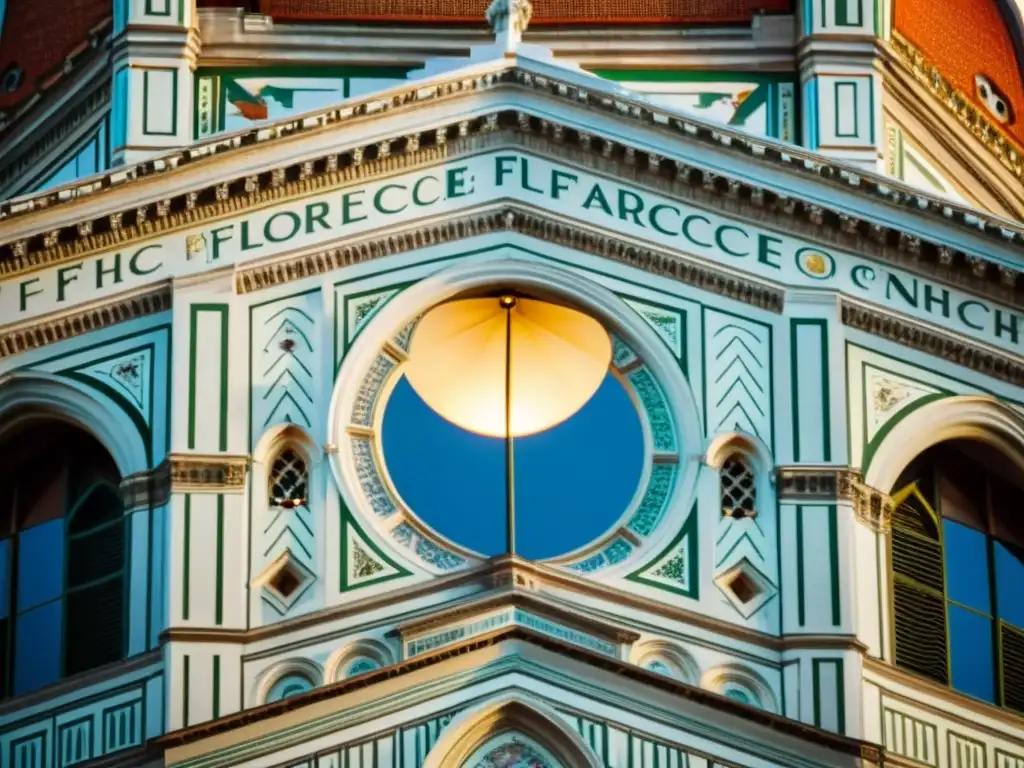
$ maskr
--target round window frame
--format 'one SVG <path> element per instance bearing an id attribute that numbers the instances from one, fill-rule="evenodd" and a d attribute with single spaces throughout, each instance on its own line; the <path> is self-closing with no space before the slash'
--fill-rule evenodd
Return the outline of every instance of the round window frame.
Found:
<path id="1" fill-rule="evenodd" d="M 418 319 L 433 306 L 464 293 L 497 286 L 565 302 L 596 318 L 613 338 L 613 369 L 619 379 L 636 405 L 644 440 L 643 469 L 629 507 L 604 533 L 571 552 L 539 562 L 584 574 L 621 572 L 678 527 L 666 524 L 673 519 L 680 525 L 686 517 L 695 491 L 702 431 L 694 395 L 677 360 L 665 344 L 641 316 L 607 288 L 577 274 L 536 262 L 517 259 L 494 258 L 451 267 L 409 286 L 373 313 L 348 350 L 335 382 L 329 416 L 330 464 L 344 504 L 365 522 L 405 560 L 436 576 L 480 565 L 487 558 L 442 536 L 405 504 L 388 474 L 381 447 L 381 427 L 387 404 Z M 652 426 L 657 419 L 658 435 Z"/>

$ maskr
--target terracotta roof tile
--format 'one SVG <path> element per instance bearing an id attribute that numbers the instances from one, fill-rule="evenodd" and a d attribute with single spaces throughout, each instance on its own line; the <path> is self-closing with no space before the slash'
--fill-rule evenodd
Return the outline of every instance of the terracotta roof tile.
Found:
<path id="1" fill-rule="evenodd" d="M 758 11 L 773 12 L 791 12 L 793 0 L 617 0 L 544 0 L 535 4 L 531 25 L 546 24 L 611 24 L 682 23 L 736 23 L 749 21 Z M 340 21 L 409 21 L 463 23 L 481 23 L 491 0 L 259 0 L 259 12 L 280 20 L 303 21 L 327 20 Z"/>
<path id="2" fill-rule="evenodd" d="M 893 26 L 908 40 L 959 90 L 984 111 L 984 106 L 976 94 L 975 74 L 984 75 L 1010 104 L 1013 115 L 1005 130 L 1020 143 L 1024 143 L 1024 83 L 1022 79 L 1022 68 L 1006 18 L 995 0 L 896 0 Z"/>
<path id="3" fill-rule="evenodd" d="M 20 67 L 22 74 L 20 85 L 10 92 L 0 87 L 0 110 L 8 110 L 26 100 L 38 91 L 52 84 L 55 75 L 61 74 L 65 60 L 89 45 L 90 34 L 110 17 L 112 8 L 110 0 L 8 0 L 0 40 L 0 76 L 13 67 Z"/>

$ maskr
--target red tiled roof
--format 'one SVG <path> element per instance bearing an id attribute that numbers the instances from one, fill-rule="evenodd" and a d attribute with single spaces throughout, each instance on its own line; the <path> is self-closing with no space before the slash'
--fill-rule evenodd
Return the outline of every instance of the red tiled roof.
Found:
<path id="1" fill-rule="evenodd" d="M 1024 143 L 1024 83 L 1021 78 L 1024 61 L 1019 61 L 1007 19 L 995 0 L 896 0 L 894 14 L 894 28 L 914 45 L 954 86 L 984 111 L 984 107 L 976 95 L 975 74 L 983 74 L 1010 104 L 1014 119 L 1003 128 L 1020 143 Z"/>
<path id="2" fill-rule="evenodd" d="M 793 0 L 617 0 L 542 0 L 534 4 L 531 25 L 556 24 L 733 23 L 747 22 L 758 12 L 791 12 Z M 401 21 L 467 23 L 482 23 L 490 0 L 258 0 L 259 12 L 279 20 L 294 21 Z"/>
<path id="3" fill-rule="evenodd" d="M 23 71 L 20 86 L 11 92 L 0 92 L 0 110 L 8 110 L 24 101 L 38 91 L 50 85 L 53 78 L 59 75 L 66 59 L 89 47 L 90 34 L 110 17 L 112 9 L 111 0 L 7 0 L 0 41 L 0 74 L 17 65 Z"/>

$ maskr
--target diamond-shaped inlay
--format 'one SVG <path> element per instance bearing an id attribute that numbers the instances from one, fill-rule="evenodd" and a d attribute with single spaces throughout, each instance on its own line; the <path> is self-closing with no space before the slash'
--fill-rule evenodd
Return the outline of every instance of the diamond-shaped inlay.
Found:
<path id="1" fill-rule="evenodd" d="M 725 595 L 731 605 L 745 618 L 750 618 L 774 596 L 777 590 L 764 574 L 759 571 L 748 559 L 743 558 L 730 568 L 717 576 L 715 582 L 720 591 Z"/>
<path id="2" fill-rule="evenodd" d="M 293 556 L 290 550 L 285 550 L 265 571 L 258 581 L 262 586 L 262 597 L 281 614 L 287 613 L 315 580 L 315 574 L 311 571 L 299 560 Z"/>

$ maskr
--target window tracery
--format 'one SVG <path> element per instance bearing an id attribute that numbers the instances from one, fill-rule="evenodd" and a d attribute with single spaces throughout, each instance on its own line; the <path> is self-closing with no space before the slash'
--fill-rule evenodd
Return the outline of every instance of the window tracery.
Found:
<path id="1" fill-rule="evenodd" d="M 756 516 L 756 476 L 747 457 L 739 453 L 732 453 L 723 463 L 720 470 L 720 485 L 722 516 L 737 519 L 749 518 Z"/>
<path id="2" fill-rule="evenodd" d="M 309 475 L 305 459 L 298 451 L 289 446 L 281 450 L 277 455 L 271 467 L 268 480 L 268 496 L 272 506 L 288 509 L 306 505 Z"/>

